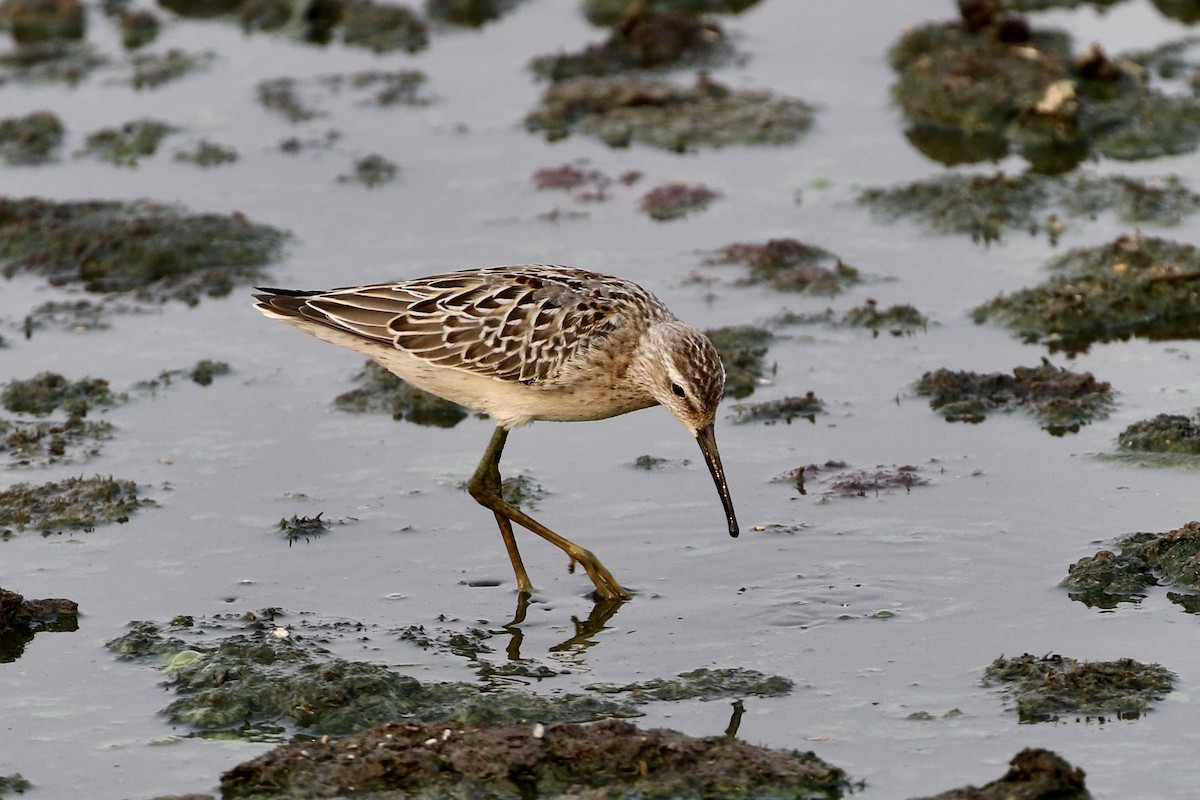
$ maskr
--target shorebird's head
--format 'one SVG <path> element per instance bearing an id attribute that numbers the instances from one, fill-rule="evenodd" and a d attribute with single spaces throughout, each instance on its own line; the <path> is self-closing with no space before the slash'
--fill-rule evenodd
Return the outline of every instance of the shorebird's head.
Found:
<path id="1" fill-rule="evenodd" d="M 654 324 L 644 335 L 639 354 L 652 396 L 660 404 L 668 409 L 695 437 L 719 492 L 727 518 L 730 536 L 737 537 L 739 530 L 715 439 L 714 426 L 718 407 L 724 392 L 725 370 L 716 349 L 708 337 L 696 329 L 677 321 Z"/>

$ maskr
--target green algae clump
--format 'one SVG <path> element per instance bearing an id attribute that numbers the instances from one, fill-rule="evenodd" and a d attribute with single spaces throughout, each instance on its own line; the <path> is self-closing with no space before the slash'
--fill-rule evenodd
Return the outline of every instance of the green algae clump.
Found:
<path id="1" fill-rule="evenodd" d="M 1119 449 L 1126 452 L 1175 454 L 1187 456 L 1200 456 L 1200 417 L 1175 414 L 1160 414 L 1151 419 L 1133 423 L 1118 435 L 1117 444 Z"/>
<path id="2" fill-rule="evenodd" d="M 76 153 L 77 156 L 90 156 L 117 166 L 136 167 L 140 159 L 151 156 L 156 153 L 159 145 L 165 137 L 178 131 L 175 127 L 159 120 L 144 118 L 131 121 L 120 126 L 101 129 L 87 135 L 83 148 Z"/>
<path id="3" fill-rule="evenodd" d="M 1006 693 L 1014 702 L 1022 723 L 1058 721 L 1066 716 L 1099 717 L 1112 716 L 1123 719 L 1136 719 L 1173 690 L 1175 675 L 1158 664 L 1145 664 L 1126 658 L 1113 661 L 1082 662 L 1055 654 L 1039 657 L 1027 655 L 1015 658 L 998 657 L 985 671 L 983 681 L 986 686 L 1003 685 Z"/>
<path id="4" fill-rule="evenodd" d="M 122 398 L 112 393 L 107 380 L 88 378 L 72 381 L 57 373 L 43 372 L 33 378 L 25 380 L 14 379 L 6 383 L 0 391 L 0 402 L 8 411 L 43 416 L 47 415 L 61 408 L 72 416 L 84 417 L 93 407 L 112 407 Z"/>
<path id="5" fill-rule="evenodd" d="M 1052 350 L 1072 354 L 1086 351 L 1092 343 L 1126 339 L 1133 336 L 1155 340 L 1196 338 L 1200 333 L 1200 252 L 1193 246 L 1137 233 L 1126 234 L 1102 246 L 1072 250 L 1048 264 L 1053 276 L 1037 287 L 999 296 L 973 310 L 975 322 L 998 321 L 1015 330 L 1026 342 L 1043 342 Z"/>
<path id="6" fill-rule="evenodd" d="M 767 329 L 746 325 L 711 329 L 704 331 L 717 350 L 726 371 L 725 396 L 738 399 L 751 395 L 766 371 L 765 358 L 769 343 L 774 335 Z"/>
<path id="7" fill-rule="evenodd" d="M 65 134 L 65 128 L 57 115 L 50 111 L 38 111 L 21 117 L 9 117 L 0 119 L 0 159 L 8 165 L 40 165 L 55 162 Z"/>
<path id="8" fill-rule="evenodd" d="M 420 425 L 447 428 L 453 427 L 470 415 L 469 410 L 408 384 L 373 360 L 368 360 L 353 380 L 359 387 L 338 396 L 333 402 L 339 410 L 355 413 L 389 413 L 396 420 L 402 419 Z"/>
<path id="9" fill-rule="evenodd" d="M 1037 171 L 1049 174 L 1067 172 L 1093 153 L 1121 159 L 1141 159 L 1192 151 L 1200 144 L 1200 103 L 1193 97 L 1166 94 L 1147 84 L 1143 70 L 1109 58 L 1097 44 L 1073 54 L 1069 36 L 1064 32 L 1034 29 L 1023 16 L 1002 9 L 1000 3 L 972 2 L 960 3 L 961 20 L 921 26 L 907 32 L 891 50 L 891 62 L 899 77 L 893 92 L 910 121 L 909 140 L 929 157 L 946 164 L 1000 159 L 1012 148 L 1029 160 Z"/>
<path id="10" fill-rule="evenodd" d="M 992 411 L 1008 412 L 1019 408 L 1031 410 L 1049 433 L 1056 436 L 1078 432 L 1081 426 L 1097 418 L 1106 417 L 1114 397 L 1110 384 L 1096 380 L 1090 372 L 1076 373 L 1044 361 L 1038 367 L 1015 367 L 1011 375 L 997 372 L 985 374 L 965 371 L 952 371 L 944 368 L 925 373 L 915 386 L 917 394 L 930 397 L 930 407 L 951 422 L 981 423 Z"/>
<path id="11" fill-rule="evenodd" d="M 761 422 L 770 425 L 781 421 L 789 425 L 796 418 L 802 418 L 814 423 L 816 414 L 825 413 L 825 404 L 810 391 L 803 396 L 791 396 L 776 400 L 752 403 L 738 403 L 733 405 L 734 416 L 733 423 L 738 424 Z"/>
<path id="12" fill-rule="evenodd" d="M 767 92 L 731 89 L 701 74 L 693 86 L 685 87 L 668 81 L 629 76 L 578 76 L 555 82 L 545 91 L 539 108 L 525 117 L 528 130 L 542 133 L 550 140 L 562 139 L 574 130 L 599 139 L 612 147 L 628 147 L 633 141 L 676 152 L 733 145 L 782 145 L 795 143 L 812 125 L 813 108 L 800 100 L 776 97 Z"/>
<path id="13" fill-rule="evenodd" d="M 938 233 L 968 234 L 974 242 L 987 244 L 1002 240 L 1006 233 L 1021 232 L 1032 234 L 1045 233 L 1053 244 L 1066 226 L 1065 218 L 1092 218 L 1105 211 L 1114 211 L 1122 221 L 1132 224 L 1174 225 L 1200 210 L 1200 195 L 1188 189 L 1176 175 L 1159 178 L 1132 178 L 1120 175 L 1100 176 L 1082 175 L 1050 176 L 1029 172 L 1014 176 L 999 172 L 989 175 L 948 174 L 893 187 L 865 189 L 856 200 L 886 222 L 912 217 Z"/>
<path id="14" fill-rule="evenodd" d="M 1200 611 L 1200 522 L 1192 521 L 1178 529 L 1165 533 L 1138 532 L 1119 537 L 1115 542 L 1116 551 L 1103 549 L 1072 564 L 1061 585 L 1069 590 L 1070 597 L 1091 607 L 1109 609 L 1123 602 L 1139 602 L 1155 586 L 1168 586 L 1180 590 L 1168 592 L 1168 597 L 1192 614 Z"/>
<path id="15" fill-rule="evenodd" d="M 0 257 L 6 277 L 24 271 L 42 275 L 58 286 L 78 284 L 91 293 L 135 292 L 137 300 L 160 302 L 176 298 L 194 306 L 202 296 L 219 297 L 229 294 L 235 284 L 258 279 L 261 268 L 278 256 L 288 235 L 283 231 L 248 221 L 242 214 L 191 214 L 178 207 L 141 201 L 129 203 L 110 201 L 57 202 L 39 198 L 0 198 Z"/>
<path id="16" fill-rule="evenodd" d="M 67 530 L 90 531 L 100 525 L 114 522 L 123 523 L 128 521 L 131 514 L 145 505 L 153 505 L 154 501 L 139 497 L 136 482 L 98 475 L 91 478 L 78 477 L 38 485 L 19 483 L 0 493 L 0 538 L 10 536 L 27 528 L 37 530 L 45 534 Z"/>

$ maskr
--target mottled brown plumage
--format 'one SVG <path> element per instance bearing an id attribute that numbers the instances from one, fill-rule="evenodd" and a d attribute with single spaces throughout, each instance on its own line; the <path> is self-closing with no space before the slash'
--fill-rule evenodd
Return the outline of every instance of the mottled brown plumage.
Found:
<path id="1" fill-rule="evenodd" d="M 724 369 L 713 345 L 702 333 L 678 320 L 657 297 L 632 282 L 579 269 L 544 265 L 482 268 L 390 283 L 321 291 L 262 289 L 256 307 L 268 316 L 284 320 L 317 337 L 365 353 L 402 378 L 420 388 L 493 417 L 498 429 L 470 485 L 472 495 L 496 513 L 522 592 L 532 589 L 511 536 L 511 520 L 554 542 L 588 570 L 598 591 L 607 598 L 628 595 L 592 554 L 542 526 L 499 498 L 498 462 L 508 430 L 533 420 L 576 421 L 601 419 L 658 404 L 665 406 L 696 436 L 723 500 L 731 536 L 738 530 L 713 434 L 716 410 L 723 393 Z"/>

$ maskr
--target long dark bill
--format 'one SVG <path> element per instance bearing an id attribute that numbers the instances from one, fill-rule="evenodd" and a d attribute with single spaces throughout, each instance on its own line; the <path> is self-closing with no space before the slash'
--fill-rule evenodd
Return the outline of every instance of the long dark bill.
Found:
<path id="1" fill-rule="evenodd" d="M 713 424 L 700 429 L 696 433 L 696 439 L 718 490 L 727 518 L 730 536 L 736 538 L 739 534 L 739 527 L 737 522 L 731 497 L 717 447 Z"/>

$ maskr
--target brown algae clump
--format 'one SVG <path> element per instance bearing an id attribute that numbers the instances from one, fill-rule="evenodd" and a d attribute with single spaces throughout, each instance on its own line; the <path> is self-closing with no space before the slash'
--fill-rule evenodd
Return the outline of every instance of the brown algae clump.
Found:
<path id="1" fill-rule="evenodd" d="M 1158 664 L 1144 664 L 1128 658 L 1111 661 L 1082 662 L 1055 654 L 1038 658 L 1027 654 L 1016 658 L 999 657 L 984 671 L 984 686 L 1003 685 L 1008 696 L 1013 699 L 1021 722 L 1057 721 L 1066 716 L 1136 718 L 1150 710 L 1153 703 L 1163 699 L 1173 688 L 1175 675 Z"/>
<path id="2" fill-rule="evenodd" d="M 8 165 L 40 165 L 56 161 L 65 133 L 64 127 L 58 116 L 50 111 L 37 111 L 22 117 L 9 117 L 0 119 L 0 159 Z"/>
<path id="3" fill-rule="evenodd" d="M 139 507 L 155 504 L 152 500 L 138 497 L 137 485 L 132 481 L 97 475 L 91 478 L 70 478 L 64 481 L 38 485 L 19 483 L 0 493 L 0 538 L 11 536 L 27 528 L 32 528 L 45 534 L 67 530 L 90 531 L 99 525 L 113 522 L 124 523 Z"/>
<path id="4" fill-rule="evenodd" d="M 1069 354 L 1086 351 L 1091 344 L 1137 336 L 1154 340 L 1196 338 L 1200 329 L 1200 251 L 1190 245 L 1138 234 L 1127 234 L 1099 247 L 1074 249 L 1048 264 L 1053 276 L 1037 287 L 999 296 L 973 310 L 975 321 L 998 321 L 1013 329 L 1027 342 L 1044 342 L 1052 351 L 1061 350 Z"/>
<path id="5" fill-rule="evenodd" d="M 804 243 L 792 238 L 780 238 L 761 243 L 734 243 L 713 252 L 705 259 L 708 264 L 740 264 L 749 268 L 749 276 L 739 282 L 747 284 L 768 283 L 778 290 L 820 295 L 833 295 L 862 280 L 858 271 L 824 248 Z"/>
<path id="6" fill-rule="evenodd" d="M 248 282 L 261 276 L 258 269 L 277 257 L 288 234 L 273 227 L 252 223 L 240 214 L 190 214 L 177 207 L 143 202 L 125 203 L 113 201 L 57 202 L 39 198 L 12 199 L 0 197 L 0 254 L 7 277 L 25 270 L 46 276 L 53 285 L 81 284 L 88 292 L 109 293 L 135 291 L 137 299 L 156 303 L 176 298 L 194 306 L 204 294 L 213 298 L 228 295 L 235 283 Z"/>
<path id="7" fill-rule="evenodd" d="M 1119 552 L 1103 549 L 1072 564 L 1061 585 L 1070 590 L 1070 597 L 1092 607 L 1106 609 L 1115 607 L 1119 602 L 1139 602 L 1152 587 L 1163 585 L 1177 588 L 1181 591 L 1168 592 L 1168 598 L 1194 613 L 1200 609 L 1200 522 L 1192 521 L 1178 529 L 1165 533 L 1138 532 L 1119 537 L 1114 544 Z"/>
<path id="8" fill-rule="evenodd" d="M 531 69 L 540 77 L 554 81 L 582 75 L 609 75 L 632 69 L 646 69 L 683 66 L 714 65 L 730 53 L 724 32 L 716 22 L 678 13 L 650 10 L 636 5 L 613 29 L 608 39 L 600 44 L 590 45 L 580 52 L 537 57 L 531 64 Z"/>
<path id="9" fill-rule="evenodd" d="M 1174 414 L 1160 414 L 1151 419 L 1140 421 L 1132 424 L 1119 434 L 1117 441 L 1118 448 L 1125 452 L 1176 454 L 1188 456 L 1200 456 L 1200 417 Z"/>
<path id="10" fill-rule="evenodd" d="M 780 145 L 795 143 L 811 126 L 814 110 L 801 100 L 778 98 L 764 91 L 733 90 L 701 74 L 693 86 L 686 87 L 666 81 L 629 76 L 578 76 L 553 83 L 543 95 L 541 108 L 526 116 L 527 129 L 544 133 L 549 140 L 561 139 L 575 130 L 600 139 L 612 147 L 627 147 L 634 141 L 675 152 L 738 144 L 761 145 Z"/>
<path id="11" fill-rule="evenodd" d="M 1039 367 L 1015 367 L 1011 375 L 996 372 L 985 374 L 963 371 L 956 372 L 944 368 L 924 374 L 915 387 L 918 394 L 930 397 L 930 406 L 951 422 L 981 423 L 993 411 L 1008 412 L 1018 408 L 1031 410 L 1049 433 L 1056 436 L 1078 432 L 1081 426 L 1097 418 L 1105 417 L 1112 405 L 1113 397 L 1111 386 L 1106 382 L 1097 381 L 1091 373 L 1075 373 L 1053 365 L 1045 360 Z"/>
<path id="12" fill-rule="evenodd" d="M 356 413 L 389 413 L 395 419 L 402 419 L 421 425 L 448 428 L 455 426 L 470 414 L 469 410 L 410 385 L 370 359 L 353 379 L 361 387 L 339 395 L 333 403 L 341 410 Z"/>
<path id="13" fill-rule="evenodd" d="M 631 797 L 664 798 L 720 797 L 730 800 L 785 797 L 838 798 L 853 788 L 843 771 L 808 752 L 763 749 L 731 737 L 696 738 L 663 729 L 642 730 L 627 722 L 607 720 L 590 725 L 522 722 L 487 724 L 392 722 L 343 739 L 284 745 L 223 773 L 221 783 L 223 798 L 314 796 L 342 796 L 355 793 L 436 798 L 469 797 L 487 800 L 521 797 Z"/>
<path id="14" fill-rule="evenodd" d="M 640 203 L 641 209 L 656 221 L 666 221 L 684 218 L 690 213 L 705 210 L 712 201 L 719 197 L 719 193 L 702 184 L 669 183 L 653 188 L 643 196 Z"/>
<path id="15" fill-rule="evenodd" d="M 903 488 L 907 494 L 913 487 L 930 485 L 931 481 L 920 474 L 920 468 L 913 465 L 879 465 L 873 468 L 847 469 L 848 465 L 842 461 L 832 460 L 822 464 L 811 464 L 799 466 L 773 479 L 772 483 L 789 483 L 802 495 L 808 494 L 807 482 L 814 481 L 818 484 L 822 497 L 860 497 L 873 496 Z"/>

